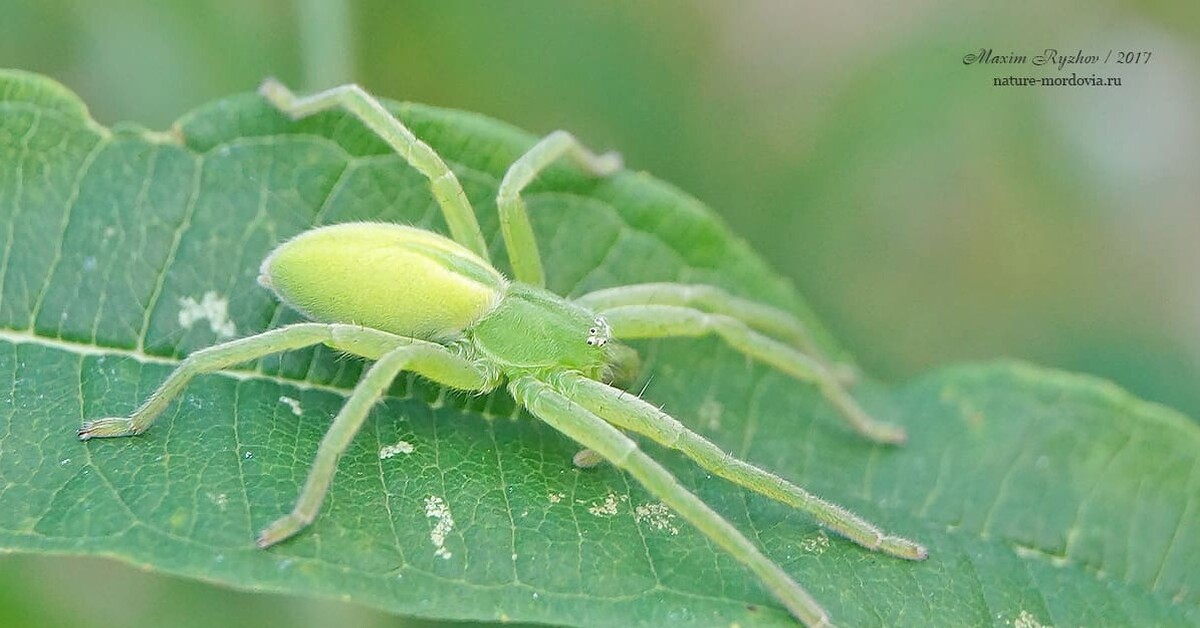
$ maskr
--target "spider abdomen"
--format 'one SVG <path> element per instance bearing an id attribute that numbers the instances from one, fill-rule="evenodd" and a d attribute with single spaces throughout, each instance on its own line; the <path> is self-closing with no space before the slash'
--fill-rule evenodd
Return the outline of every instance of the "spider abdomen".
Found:
<path id="1" fill-rule="evenodd" d="M 276 248 L 262 263 L 258 282 L 273 291 L 281 300 L 314 321 L 362 325 L 400 335 L 435 340 L 455 338 L 498 304 L 506 291 L 507 280 L 487 262 L 454 241 L 432 232 L 407 226 L 382 223 L 357 222 L 325 226 L 306 231 Z"/>

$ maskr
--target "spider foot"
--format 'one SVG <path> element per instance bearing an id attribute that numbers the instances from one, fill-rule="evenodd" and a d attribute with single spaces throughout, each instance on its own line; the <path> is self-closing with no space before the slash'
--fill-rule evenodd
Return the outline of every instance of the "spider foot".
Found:
<path id="1" fill-rule="evenodd" d="M 84 422 L 78 429 L 77 433 L 80 440 L 85 441 L 95 438 L 103 438 L 129 436 L 137 434 L 141 432 L 135 428 L 131 419 L 123 417 L 111 417 Z"/>
<path id="2" fill-rule="evenodd" d="M 892 556 L 908 560 L 918 561 L 925 560 L 928 556 L 928 550 L 925 546 L 905 538 L 897 536 L 886 536 L 881 539 L 878 547 L 875 551 L 881 551 Z"/>
<path id="3" fill-rule="evenodd" d="M 883 444 L 894 445 L 902 445 L 906 443 L 907 439 L 907 432 L 902 428 L 894 425 L 883 423 L 876 423 L 864 427 L 864 433 L 869 439 Z"/>
<path id="4" fill-rule="evenodd" d="M 289 513 L 271 524 L 260 533 L 256 541 L 258 547 L 264 549 L 276 544 L 293 536 L 310 523 L 294 513 Z"/>
<path id="5" fill-rule="evenodd" d="M 276 108 L 295 121 L 299 116 L 293 110 L 293 106 L 295 102 L 296 98 L 293 92 L 282 83 L 273 77 L 266 78 L 258 89 L 258 93 L 266 99 Z"/>
<path id="6" fill-rule="evenodd" d="M 614 174 L 623 168 L 623 157 L 617 152 L 613 151 L 598 155 L 592 163 L 593 169 L 593 174 L 598 177 L 605 177 Z"/>

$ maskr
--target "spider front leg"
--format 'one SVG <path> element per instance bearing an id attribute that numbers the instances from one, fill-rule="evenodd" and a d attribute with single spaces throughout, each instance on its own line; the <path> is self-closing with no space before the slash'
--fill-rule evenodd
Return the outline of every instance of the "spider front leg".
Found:
<path id="1" fill-rule="evenodd" d="M 707 285 L 659 282 L 627 285 L 593 291 L 578 298 L 574 301 L 601 314 L 612 308 L 637 305 L 668 305 L 695 308 L 709 313 L 729 316 L 742 322 L 752 329 L 788 343 L 829 365 L 844 385 L 852 384 L 858 376 L 854 365 L 832 363 L 823 355 L 806 325 L 798 318 L 786 311 L 753 301 L 734 296 L 719 288 Z"/>
<path id="2" fill-rule="evenodd" d="M 473 362 L 457 355 L 441 345 L 415 340 L 412 344 L 394 348 L 379 358 L 364 375 L 322 439 L 303 488 L 291 512 L 278 519 L 261 532 L 257 540 L 258 546 L 264 548 L 291 537 L 312 522 L 320 508 L 336 470 L 337 461 L 365 420 L 374 404 L 384 395 L 391 383 L 402 370 L 409 370 L 445 386 L 463 390 L 484 391 L 495 388 L 495 378 Z"/>
<path id="3" fill-rule="evenodd" d="M 342 108 L 356 117 L 388 144 L 413 167 L 430 180 L 432 192 L 441 209 L 453 239 L 485 260 L 489 259 L 487 247 L 474 212 L 458 179 L 436 152 L 419 139 L 378 101 L 356 85 L 343 85 L 299 99 L 283 84 L 273 79 L 266 79 L 258 91 L 278 109 L 293 119 L 299 119 L 330 109 Z"/>
<path id="4" fill-rule="evenodd" d="M 749 489 L 809 513 L 824 526 L 866 548 L 909 560 L 924 560 L 929 552 L 922 545 L 901 537 L 886 534 L 877 527 L 844 508 L 821 499 L 784 479 L 734 457 L 654 406 L 633 395 L 570 372 L 555 380 L 556 387 L 574 401 L 621 429 L 647 436 L 659 444 L 682 452 L 708 471 Z"/>
<path id="5" fill-rule="evenodd" d="M 795 617 L 810 627 L 830 626 L 828 614 L 807 592 L 732 525 L 679 483 L 674 476 L 637 447 L 636 443 L 599 417 L 569 399 L 552 385 L 530 376 L 510 380 L 508 388 L 518 402 L 546 423 L 627 472 L 650 492 L 755 573 L 765 585 Z"/>
<path id="6" fill-rule="evenodd" d="M 523 189 L 556 160 L 565 156 L 589 173 L 596 176 L 607 176 L 619 170 L 622 166 L 620 156 L 612 152 L 598 155 L 591 152 L 569 133 L 560 130 L 549 134 L 513 163 L 505 174 L 498 190 L 497 201 L 503 238 L 508 252 L 515 280 L 540 287 L 545 285 L 544 272 L 533 231 L 524 202 L 520 195 Z"/>
<path id="7" fill-rule="evenodd" d="M 623 339 L 718 335 L 730 346 L 743 354 L 772 366 L 799 380 L 816 383 L 825 397 L 837 408 L 846 422 L 857 431 L 872 441 L 890 444 L 901 444 L 907 438 L 902 428 L 873 420 L 845 390 L 831 371 L 819 361 L 789 346 L 754 331 L 740 320 L 720 314 L 711 314 L 691 308 L 666 305 L 629 305 L 605 310 L 603 314 L 616 338 Z"/>

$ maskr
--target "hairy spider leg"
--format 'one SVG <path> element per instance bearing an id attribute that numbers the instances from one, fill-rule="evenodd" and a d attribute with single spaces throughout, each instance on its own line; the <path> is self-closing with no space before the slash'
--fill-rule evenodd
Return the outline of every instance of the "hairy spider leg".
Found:
<path id="1" fill-rule="evenodd" d="M 85 422 L 78 431 L 80 439 L 129 436 L 144 432 L 196 375 L 223 369 L 270 354 L 321 344 L 368 359 L 377 360 L 359 382 L 322 440 L 305 484 L 292 511 L 271 524 L 258 538 L 259 547 L 266 547 L 290 537 L 313 520 L 319 510 L 336 469 L 337 460 L 378 400 L 401 370 L 407 369 L 442 385 L 463 390 L 486 391 L 495 389 L 498 379 L 494 373 L 436 343 L 396 335 L 378 330 L 342 324 L 300 323 L 214 346 L 196 352 L 181 362 L 158 389 L 128 418 L 108 418 Z"/>
<path id="2" fill-rule="evenodd" d="M 299 99 L 283 84 L 273 79 L 267 79 L 258 90 L 272 105 L 293 119 L 300 119 L 326 110 L 341 108 L 355 116 L 389 145 L 414 168 L 430 180 L 432 192 L 441 209 L 453 239 L 486 261 L 489 257 L 486 244 L 472 207 L 458 179 L 438 154 L 424 142 L 419 139 L 378 101 L 356 85 L 342 85 Z"/>
<path id="3" fill-rule="evenodd" d="M 703 468 L 734 483 L 808 513 L 824 526 L 867 549 L 910 560 L 923 560 L 928 553 L 925 547 L 908 539 L 884 533 L 881 529 L 842 507 L 826 501 L 775 475 L 741 460 L 689 429 L 676 419 L 634 395 L 573 373 L 564 373 L 553 380 L 556 387 L 572 400 L 620 429 L 644 435 L 663 446 L 682 452 Z"/>
<path id="4" fill-rule="evenodd" d="M 857 378 L 857 370 L 852 364 L 831 362 L 822 352 L 813 337 L 811 330 L 797 317 L 783 310 L 750 300 L 737 297 L 718 287 L 700 284 L 656 282 L 620 286 L 592 291 L 573 300 L 577 303 L 596 311 L 631 305 L 668 305 L 688 307 L 735 318 L 754 330 L 790 344 L 830 366 L 843 385 L 851 385 Z"/>
<path id="5" fill-rule="evenodd" d="M 104 418 L 83 423 L 78 432 L 80 439 L 119 437 L 139 434 L 147 430 L 159 415 L 196 375 L 220 370 L 270 354 L 302 348 L 331 341 L 333 337 L 330 325 L 314 323 L 302 323 L 283 327 L 252 336 L 238 339 L 196 351 L 183 360 L 167 378 L 130 417 L 118 417 Z"/>
<path id="6" fill-rule="evenodd" d="M 839 383 L 833 373 L 820 362 L 787 345 L 754 331 L 743 322 L 730 316 L 707 313 L 693 308 L 665 305 L 632 305 L 612 308 L 601 312 L 608 322 L 615 337 L 623 340 L 688 336 L 696 337 L 714 334 L 723 339 L 730 347 L 747 356 L 770 365 L 801 381 L 813 382 L 819 387 L 825 398 L 837 408 L 846 422 L 857 431 L 872 441 L 890 444 L 900 444 L 907 438 L 902 428 L 875 420 L 868 415 Z"/>
<path id="7" fill-rule="evenodd" d="M 681 485 L 672 474 L 639 449 L 635 442 L 601 418 L 571 400 L 551 384 L 531 376 L 523 376 L 510 381 L 508 388 L 512 395 L 533 414 L 554 428 L 627 472 L 650 492 L 756 574 L 767 587 L 795 617 L 809 627 L 830 626 L 828 614 L 806 591 L 731 524 Z"/>
<path id="8" fill-rule="evenodd" d="M 378 330 L 350 325 L 315 323 L 310 322 L 290 325 L 202 349 L 191 354 L 178 365 L 164 381 L 131 416 L 105 418 L 86 422 L 77 430 L 81 440 L 137 435 L 147 430 L 156 419 L 182 391 L 196 375 L 221 370 L 271 354 L 294 350 L 321 344 L 369 359 L 376 359 L 395 348 L 408 345 L 438 345 L 421 340 L 399 336 Z"/>
<path id="9" fill-rule="evenodd" d="M 402 370 L 409 370 L 441 385 L 462 390 L 483 391 L 495 389 L 495 379 L 474 363 L 435 343 L 423 343 L 395 347 L 379 358 L 364 375 L 322 439 L 305 483 L 291 512 L 279 518 L 261 532 L 257 540 L 258 546 L 264 548 L 291 537 L 312 522 L 318 513 L 336 470 L 338 460 L 362 425 L 374 405 L 386 392 L 392 382 Z"/>
<path id="10" fill-rule="evenodd" d="M 558 130 L 543 138 L 510 166 L 504 176 L 498 189 L 497 202 L 502 233 L 513 271 L 515 280 L 539 287 L 545 287 L 545 277 L 535 237 L 521 193 L 540 173 L 561 157 L 568 157 L 578 166 L 594 176 L 603 177 L 614 173 L 622 167 L 620 156 L 615 153 L 595 154 L 582 145 L 577 139 L 566 131 Z"/>

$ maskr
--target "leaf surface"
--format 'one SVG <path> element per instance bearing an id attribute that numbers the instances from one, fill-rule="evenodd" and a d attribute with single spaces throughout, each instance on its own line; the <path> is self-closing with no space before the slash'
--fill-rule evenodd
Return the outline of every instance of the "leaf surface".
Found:
<path id="1" fill-rule="evenodd" d="M 259 261 L 273 245 L 313 225 L 367 219 L 409 223 L 445 232 L 425 181 L 351 119 L 336 112 L 291 124 L 251 94 L 223 100 L 185 116 L 169 134 L 98 126 L 73 94 L 42 77 L 8 71 L 0 77 L 0 384 L 8 392 L 0 411 L 0 551 L 102 555 L 172 573 L 248 589 L 341 598 L 407 615 L 584 625 L 790 625 L 790 620 L 752 576 L 613 468 L 578 471 L 569 462 L 577 446 L 514 408 L 505 394 L 466 398 L 402 377 L 345 454 L 324 509 L 306 534 L 266 552 L 253 547 L 256 532 L 291 507 L 322 432 L 361 372 L 362 362 L 319 349 L 273 357 L 233 372 L 200 377 L 143 437 L 80 443 L 73 431 L 83 419 L 129 413 L 186 354 L 232 335 L 246 335 L 299 319 L 254 283 Z M 931 547 L 931 559 L 918 565 L 874 555 L 824 533 L 797 512 L 708 476 L 681 457 L 649 444 L 646 448 L 806 586 L 843 625 L 1195 625 L 1200 619 L 1200 428 L 1167 409 L 1143 403 L 1104 382 L 1015 363 L 950 367 L 893 390 L 868 385 L 859 393 L 871 412 L 909 427 L 911 444 L 899 450 L 869 445 L 849 432 L 815 392 L 708 339 L 643 343 L 645 396 L 730 450 Z M 598 182 L 563 166 L 539 180 L 527 196 L 553 290 L 570 295 L 624 283 L 663 280 L 710 283 L 790 309 L 820 327 L 795 294 L 698 202 L 647 175 L 629 172 Z M 506 269 L 492 196 L 504 170 L 535 137 L 480 116 L 414 105 L 394 109 L 455 168 L 477 210 L 499 268 Z"/>

